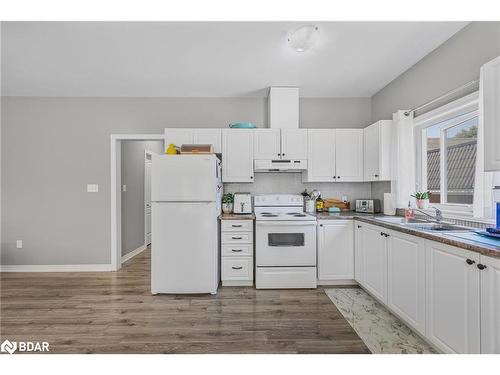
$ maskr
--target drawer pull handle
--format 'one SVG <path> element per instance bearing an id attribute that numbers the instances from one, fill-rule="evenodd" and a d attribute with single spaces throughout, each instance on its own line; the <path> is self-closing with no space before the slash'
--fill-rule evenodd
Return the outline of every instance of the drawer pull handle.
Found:
<path id="1" fill-rule="evenodd" d="M 475 263 L 476 262 L 470 259 L 467 259 L 466 262 L 468 265 L 471 265 Z"/>
<path id="2" fill-rule="evenodd" d="M 483 270 L 487 268 L 487 266 L 482 264 L 478 264 L 477 267 L 479 270 Z"/>
<path id="3" fill-rule="evenodd" d="M 232 269 L 237 270 L 241 270 L 243 267 L 242 266 L 236 267 L 233 266 Z"/>
<path id="4" fill-rule="evenodd" d="M 238 227 L 238 228 L 243 226 L 241 225 L 234 225 L 233 223 L 232 227 Z"/>
<path id="5" fill-rule="evenodd" d="M 238 240 L 243 238 L 241 236 L 239 237 L 234 237 L 233 235 L 232 239 Z"/>
<path id="6" fill-rule="evenodd" d="M 235 252 L 241 252 L 244 250 L 240 249 L 233 249 L 230 251 Z"/>

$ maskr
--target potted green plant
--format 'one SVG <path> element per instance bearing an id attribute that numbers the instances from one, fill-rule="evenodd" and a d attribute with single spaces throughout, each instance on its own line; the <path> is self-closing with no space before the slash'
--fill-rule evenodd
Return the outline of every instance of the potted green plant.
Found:
<path id="1" fill-rule="evenodd" d="M 222 209 L 223 213 L 231 213 L 233 210 L 234 197 L 232 193 L 225 193 L 222 198 Z"/>
<path id="2" fill-rule="evenodd" d="M 418 191 L 414 193 L 415 194 L 410 195 L 416 199 L 416 204 L 417 208 L 422 209 L 426 209 L 430 206 L 429 205 L 430 192 L 418 192 Z"/>

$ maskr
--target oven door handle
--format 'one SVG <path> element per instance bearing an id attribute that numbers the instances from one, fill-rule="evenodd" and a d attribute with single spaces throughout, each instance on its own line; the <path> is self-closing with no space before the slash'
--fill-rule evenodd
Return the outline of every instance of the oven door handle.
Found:
<path id="1" fill-rule="evenodd" d="M 268 227 L 273 226 L 273 227 L 280 226 L 316 226 L 316 221 L 301 222 L 295 221 L 257 221 L 256 224 L 258 226 L 264 226 Z"/>

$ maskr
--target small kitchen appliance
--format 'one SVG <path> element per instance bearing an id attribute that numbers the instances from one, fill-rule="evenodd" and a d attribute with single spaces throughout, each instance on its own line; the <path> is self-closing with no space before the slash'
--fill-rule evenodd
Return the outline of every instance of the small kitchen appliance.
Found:
<path id="1" fill-rule="evenodd" d="M 234 200 L 233 213 L 236 214 L 248 214 L 252 213 L 252 207 L 251 194 L 249 193 L 234 193 Z"/>
<path id="2" fill-rule="evenodd" d="M 381 211 L 381 207 L 380 200 L 378 199 L 359 199 L 356 202 L 355 212 L 366 213 L 380 213 Z"/>

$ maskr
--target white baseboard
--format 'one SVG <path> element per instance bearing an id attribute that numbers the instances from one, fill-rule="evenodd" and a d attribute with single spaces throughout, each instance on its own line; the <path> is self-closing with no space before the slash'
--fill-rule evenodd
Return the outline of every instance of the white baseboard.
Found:
<path id="1" fill-rule="evenodd" d="M 113 269 L 111 264 L 81 264 L 77 265 L 0 265 L 0 272 L 99 272 L 112 271 Z"/>
<path id="2" fill-rule="evenodd" d="M 122 256 L 121 260 L 122 262 L 123 263 L 129 260 L 139 254 L 147 248 L 147 245 L 142 245 L 136 249 Z"/>

